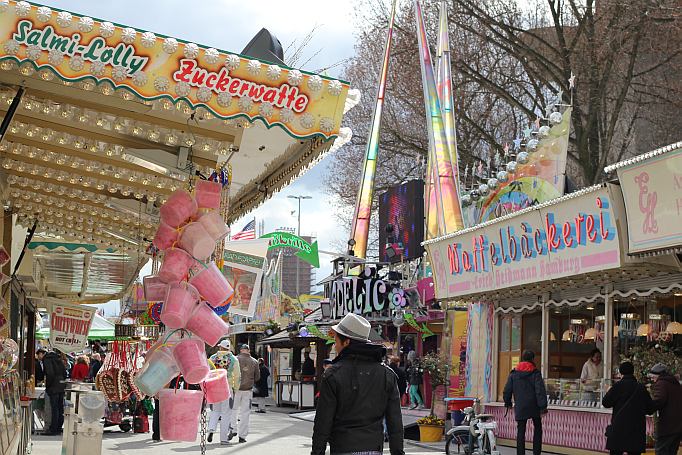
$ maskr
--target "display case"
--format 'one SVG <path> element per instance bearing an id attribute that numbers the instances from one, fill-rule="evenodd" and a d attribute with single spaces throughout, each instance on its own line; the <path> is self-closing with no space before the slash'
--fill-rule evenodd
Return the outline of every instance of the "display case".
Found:
<path id="1" fill-rule="evenodd" d="M 0 447 L 3 454 L 9 454 L 16 450 L 20 435 L 21 428 L 22 416 L 20 405 L 20 395 L 21 379 L 16 371 L 11 371 L 0 379 L 0 398 L 2 405 L 2 415 L 0 415 Z"/>
<path id="2" fill-rule="evenodd" d="M 549 405 L 564 406 L 597 407 L 601 407 L 601 402 L 604 394 L 613 384 L 614 380 L 592 379 L 545 379 L 545 383 Z"/>

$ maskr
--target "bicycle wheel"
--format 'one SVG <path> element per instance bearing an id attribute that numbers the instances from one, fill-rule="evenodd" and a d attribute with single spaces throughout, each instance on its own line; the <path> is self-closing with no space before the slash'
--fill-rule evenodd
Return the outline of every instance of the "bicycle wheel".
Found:
<path id="1" fill-rule="evenodd" d="M 457 431 L 448 436 L 446 441 L 445 450 L 446 455 L 463 454 L 468 455 L 468 442 L 469 432 L 464 430 L 460 431 Z"/>

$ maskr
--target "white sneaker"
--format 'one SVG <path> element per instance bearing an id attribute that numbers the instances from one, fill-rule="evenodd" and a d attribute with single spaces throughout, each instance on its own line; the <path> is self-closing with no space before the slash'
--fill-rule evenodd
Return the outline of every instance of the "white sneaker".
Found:
<path id="1" fill-rule="evenodd" d="M 422 404 L 418 406 L 417 409 L 418 410 L 424 410 L 425 408 L 426 407 Z"/>
<path id="2" fill-rule="evenodd" d="M 221 441 L 221 445 L 230 445 L 232 444 L 228 441 Z"/>
<path id="3" fill-rule="evenodd" d="M 411 410 L 413 410 L 417 408 L 417 405 L 415 404 L 411 404 L 413 405 L 410 405 L 408 409 Z"/>

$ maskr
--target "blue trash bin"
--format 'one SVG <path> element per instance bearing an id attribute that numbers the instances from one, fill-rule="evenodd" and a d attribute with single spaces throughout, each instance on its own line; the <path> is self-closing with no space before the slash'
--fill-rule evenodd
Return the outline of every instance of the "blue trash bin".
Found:
<path id="1" fill-rule="evenodd" d="M 462 425 L 462 423 L 465 417 L 465 414 L 460 410 L 452 410 L 451 413 L 452 426 L 454 427 Z"/>

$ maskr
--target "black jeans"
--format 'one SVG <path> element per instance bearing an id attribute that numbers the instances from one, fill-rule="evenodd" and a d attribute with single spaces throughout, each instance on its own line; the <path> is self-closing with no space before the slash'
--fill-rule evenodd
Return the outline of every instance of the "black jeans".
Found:
<path id="1" fill-rule="evenodd" d="M 55 433 L 59 432 L 62 428 L 64 421 L 64 397 L 65 395 L 63 391 L 62 393 L 50 394 L 49 396 L 52 413 L 52 417 L 51 424 L 49 428 L 49 432 Z"/>
<path id="2" fill-rule="evenodd" d="M 635 452 L 619 451 L 611 450 L 610 453 L 610 455 L 622 455 L 626 453 L 629 455 L 641 455 L 641 452 Z"/>
<path id="3" fill-rule="evenodd" d="M 682 432 L 668 435 L 661 436 L 657 436 L 656 441 L 656 455 L 665 455 L 672 454 L 676 455 L 678 451 L 682 437 Z"/>
<path id="4" fill-rule="evenodd" d="M 533 446 L 533 455 L 541 455 L 542 449 L 542 426 L 541 417 L 532 418 L 534 427 Z M 527 420 L 517 420 L 518 431 L 517 434 L 517 455 L 525 455 L 525 435 L 527 424 Z"/>
<path id="5" fill-rule="evenodd" d="M 160 432 L 160 428 L 159 405 L 159 400 L 155 398 L 154 401 L 154 408 L 152 426 L 152 440 L 161 440 Z"/>

